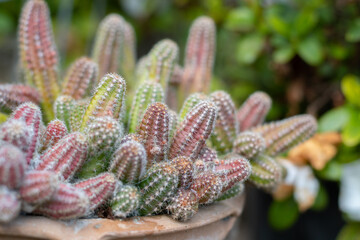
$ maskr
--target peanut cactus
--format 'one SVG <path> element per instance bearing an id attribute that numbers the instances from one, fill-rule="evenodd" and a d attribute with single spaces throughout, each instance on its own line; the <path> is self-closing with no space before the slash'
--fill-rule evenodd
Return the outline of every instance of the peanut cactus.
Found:
<path id="1" fill-rule="evenodd" d="M 29 146 L 31 142 L 32 134 L 33 134 L 31 129 L 27 127 L 26 123 L 24 121 L 20 120 L 13 119 L 9 119 L 9 120 L 2 124 L 0 128 L 0 140 L 2 140 L 11 144 L 19 148 L 22 152 L 27 153 Z"/>
<path id="2" fill-rule="evenodd" d="M 170 164 L 171 163 L 179 173 L 179 188 L 188 188 L 190 185 L 192 181 L 193 177 L 193 163 L 191 159 L 187 157 L 180 156 L 171 160 Z"/>
<path id="3" fill-rule="evenodd" d="M 6 223 L 10 222 L 18 216 L 20 212 L 21 206 L 21 202 L 19 201 L 17 193 L 14 191 L 9 190 L 6 186 L 1 186 L 0 184 L 0 223 Z"/>
<path id="4" fill-rule="evenodd" d="M 147 55 L 146 60 L 145 67 L 146 71 L 144 71 L 144 77 L 142 77 L 143 81 L 148 81 L 153 82 L 160 83 L 163 89 L 167 89 L 168 83 L 172 75 L 173 70 L 176 63 L 178 59 L 179 50 L 177 44 L 171 40 L 165 39 L 156 44 L 151 50 L 149 54 Z"/>
<path id="5" fill-rule="evenodd" d="M 215 166 L 215 172 L 219 174 L 221 178 L 223 183 L 223 187 L 221 191 L 223 193 L 233 187 L 237 183 L 246 181 L 249 177 L 251 173 L 251 166 L 248 160 L 245 158 L 239 155 L 235 154 L 228 154 L 222 159 L 218 162 L 220 163 Z"/>
<path id="6" fill-rule="evenodd" d="M 130 134 L 129 134 L 125 136 L 121 139 L 120 144 L 121 145 L 129 141 L 135 141 L 139 143 L 143 142 L 142 141 L 142 139 L 138 134 L 132 133 Z"/>
<path id="7" fill-rule="evenodd" d="M 27 102 L 21 105 L 13 112 L 10 118 L 11 119 L 20 120 L 24 122 L 31 133 L 30 142 L 28 145 L 26 153 L 26 160 L 28 164 L 33 159 L 36 154 L 40 144 L 40 135 L 41 130 L 43 127 L 41 111 L 40 111 L 39 107 L 32 103 Z"/>
<path id="8" fill-rule="evenodd" d="M 207 93 L 209 90 L 215 55 L 215 36 L 216 32 L 215 25 L 212 19 L 205 16 L 203 16 L 196 19 L 193 23 L 189 32 L 186 48 L 183 77 L 181 84 L 180 93 L 184 96 L 180 99 L 185 99 L 190 93 L 197 92 L 203 92 Z"/>
<path id="9" fill-rule="evenodd" d="M 0 110 L 7 112 L 14 110 L 17 107 L 22 104 L 26 102 L 32 102 L 35 104 L 39 105 L 41 102 L 41 97 L 37 89 L 32 87 L 20 84 L 0 84 Z"/>
<path id="10" fill-rule="evenodd" d="M 138 189 L 134 186 L 130 185 L 125 185 L 121 187 L 116 191 L 115 192 L 110 204 L 111 208 L 111 212 L 113 216 L 121 218 L 125 218 L 131 215 L 136 211 L 140 204 L 140 198 L 141 196 Z"/>
<path id="11" fill-rule="evenodd" d="M 153 214 L 158 213 L 165 207 L 167 201 L 171 199 L 175 195 L 179 181 L 178 172 L 170 163 L 165 162 L 161 162 L 153 165 L 147 172 L 143 180 L 139 184 L 141 192 L 141 201 L 139 211 L 140 215 L 144 216 Z"/>
<path id="12" fill-rule="evenodd" d="M 215 91 L 210 96 L 210 100 L 215 104 L 218 109 L 218 113 L 213 134 L 211 138 L 214 148 L 219 151 L 223 153 L 227 153 L 232 149 L 234 141 L 238 132 L 238 128 L 236 118 L 236 112 L 235 105 L 232 100 L 229 94 L 223 91 Z"/>
<path id="13" fill-rule="evenodd" d="M 167 208 L 167 209 L 170 213 L 172 218 L 179 221 L 186 221 L 193 217 L 197 212 L 198 210 L 198 205 L 197 196 L 196 192 L 192 190 L 180 189 L 177 194 Z"/>
<path id="14" fill-rule="evenodd" d="M 55 117 L 60 120 L 64 122 L 66 127 L 69 131 L 72 131 L 71 124 L 71 117 L 75 108 L 76 104 L 75 100 L 70 96 L 65 95 L 61 95 L 55 100 L 54 107 Z"/>
<path id="15" fill-rule="evenodd" d="M 84 98 L 86 99 L 83 99 L 75 101 L 75 104 L 71 112 L 69 123 L 70 121 L 71 132 L 79 131 L 83 118 L 83 117 L 88 105 L 89 105 L 90 99 L 88 98 Z"/>
<path id="16" fill-rule="evenodd" d="M 85 160 L 87 155 L 88 145 L 86 139 L 84 135 L 78 132 L 75 132 L 68 135 L 63 138 L 51 148 L 45 151 L 40 157 L 40 162 L 36 168 L 36 170 L 46 170 L 53 171 L 61 176 L 65 180 L 70 179 L 80 167 L 81 167 Z"/>
<path id="17" fill-rule="evenodd" d="M 115 174 L 116 178 L 126 183 L 136 183 L 142 178 L 145 173 L 146 168 L 147 164 L 147 157 L 146 152 L 144 148 L 140 143 L 133 140 L 129 140 L 121 144 L 118 148 L 113 155 L 109 170 Z"/>
<path id="18" fill-rule="evenodd" d="M 96 89 L 84 114 L 81 126 L 79 131 L 83 131 L 87 125 L 97 117 L 104 116 L 110 116 L 117 120 L 121 121 L 124 114 L 125 106 L 125 99 L 126 85 L 125 81 L 122 77 L 118 75 L 113 73 L 109 73 L 104 76 L 101 80 Z"/>
<path id="19" fill-rule="evenodd" d="M 177 110 L 178 108 L 179 102 L 178 104 L 179 95 L 178 93 L 180 84 L 181 82 L 183 71 L 182 67 L 176 64 L 173 70 L 173 72 L 171 78 L 170 77 L 169 82 L 166 93 L 166 103 L 169 107 L 170 109 Z"/>
<path id="20" fill-rule="evenodd" d="M 263 137 L 258 133 L 247 131 L 246 131 L 239 134 L 238 135 L 235 140 L 233 146 L 233 152 L 243 156 L 250 160 L 251 160 L 261 153 L 265 150 L 265 141 Z"/>
<path id="21" fill-rule="evenodd" d="M 101 77 L 107 73 L 112 72 L 119 72 L 128 78 L 130 77 L 135 65 L 135 38 L 133 29 L 119 14 L 110 14 L 103 19 L 98 28 L 92 54 L 94 61 L 99 65 L 99 77 Z"/>
<path id="22" fill-rule="evenodd" d="M 219 196 L 220 195 L 223 188 L 223 184 L 222 179 L 219 175 L 211 171 L 207 171 L 201 173 L 195 177 L 194 178 L 192 183 L 190 187 L 191 190 L 195 191 L 198 198 L 198 202 L 201 204 L 209 204 L 216 200 Z"/>
<path id="23" fill-rule="evenodd" d="M 209 147 L 205 146 L 201 149 L 201 150 L 198 157 L 200 159 L 204 162 L 215 162 L 218 158 L 216 150 L 213 149 Z"/>
<path id="24" fill-rule="evenodd" d="M 45 132 L 42 137 L 42 145 L 41 152 L 45 151 L 45 150 L 50 148 L 54 145 L 62 138 L 68 134 L 68 131 L 66 126 L 64 122 L 60 120 L 56 119 L 52 121 L 47 125 Z"/>
<path id="25" fill-rule="evenodd" d="M 160 84 L 159 83 L 146 81 L 140 85 L 135 94 L 130 112 L 129 119 L 129 132 L 133 134 L 136 130 L 145 112 L 149 105 L 154 103 L 157 102 L 164 102 L 164 92 Z"/>
<path id="26" fill-rule="evenodd" d="M 244 131 L 257 126 L 263 122 L 267 114 L 271 107 L 272 103 L 271 99 L 265 92 L 257 91 L 249 96 L 248 98 L 242 105 L 237 112 L 237 119 L 239 126 L 239 131 Z"/>
<path id="27" fill-rule="evenodd" d="M 142 142 L 146 151 L 148 163 L 147 164 L 149 168 L 154 162 L 159 162 L 167 159 L 167 155 L 169 144 L 169 114 L 167 106 L 162 103 L 155 103 L 150 105 L 146 111 L 140 124 L 138 128 L 138 135 L 142 138 Z"/>
<path id="28" fill-rule="evenodd" d="M 216 106 L 212 102 L 208 101 L 202 101 L 195 106 L 186 116 L 183 122 L 181 122 L 174 136 L 170 149 L 169 154 L 169 158 L 171 159 L 181 155 L 189 157 L 192 159 L 196 159 L 198 157 L 199 153 L 212 132 L 214 126 L 217 113 Z"/>
<path id="29" fill-rule="evenodd" d="M 252 131 L 256 132 L 262 135 L 265 140 L 266 148 L 265 152 L 271 156 L 275 156 L 285 152 L 314 135 L 317 129 L 317 123 L 315 118 L 308 114 L 304 114 L 291 117 L 283 120 L 270 123 L 263 125 L 253 129 Z"/>
<path id="30" fill-rule="evenodd" d="M 19 29 L 19 45 L 21 66 L 26 82 L 31 85 L 35 85 L 41 95 L 43 106 L 47 119 L 50 120 L 54 117 L 52 106 L 59 92 L 58 77 L 58 62 L 57 51 L 52 31 L 48 7 L 44 0 L 30 0 L 25 3 L 21 15 Z"/>
<path id="31" fill-rule="evenodd" d="M 260 154 L 257 158 L 252 161 L 252 172 L 249 178 L 249 181 L 256 186 L 265 190 L 270 191 L 276 188 L 284 176 L 284 170 L 278 162 L 274 159 L 269 156 L 262 154 Z"/>
<path id="32" fill-rule="evenodd" d="M 26 160 L 25 155 L 20 149 L 11 144 L 1 142 L 0 151 L 0 185 L 3 185 L 11 189 L 15 189 L 20 187 L 23 181 L 27 164 Z"/>
<path id="33" fill-rule="evenodd" d="M 97 81 L 98 68 L 97 64 L 90 59 L 86 57 L 82 57 L 76 61 L 72 64 L 67 72 L 63 83 L 62 90 L 62 95 L 67 95 L 72 97 L 73 99 L 78 100 L 90 95 L 91 92 L 94 85 Z"/>
<path id="34" fill-rule="evenodd" d="M 24 181 L 19 190 L 20 196 L 23 201 L 30 206 L 35 207 L 51 199 L 55 193 L 60 183 L 58 176 L 51 171 L 41 170 L 40 171 L 36 170 L 32 170 L 27 172 L 25 176 Z M 28 208 L 31 209 L 31 207 Z"/>
<path id="35" fill-rule="evenodd" d="M 95 177 L 84 180 L 76 183 L 73 187 L 83 190 L 86 194 L 90 202 L 90 205 L 89 210 L 91 211 L 95 209 L 101 205 L 105 203 L 106 200 L 112 195 L 114 191 L 116 186 L 116 182 L 115 177 L 113 174 L 109 173 L 104 173 Z"/>
<path id="36" fill-rule="evenodd" d="M 64 183 L 60 183 L 57 189 L 51 199 L 38 207 L 33 212 L 39 214 L 52 218 L 57 219 L 69 219 L 78 218 L 84 216 L 88 213 L 90 206 L 90 202 L 88 197 L 84 190 L 75 187 L 70 184 Z"/>
<path id="37" fill-rule="evenodd" d="M 172 139 L 177 127 L 178 123 L 178 116 L 176 112 L 170 109 L 169 110 L 169 142 L 171 142 L 171 138 Z"/>

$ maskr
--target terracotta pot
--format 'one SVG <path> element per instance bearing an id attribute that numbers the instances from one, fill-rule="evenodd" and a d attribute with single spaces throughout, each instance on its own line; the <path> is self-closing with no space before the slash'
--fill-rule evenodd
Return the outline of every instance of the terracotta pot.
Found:
<path id="1" fill-rule="evenodd" d="M 244 194 L 240 196 L 208 206 L 202 207 L 196 215 L 190 221 L 183 223 L 172 220 L 169 216 L 164 215 L 148 217 L 136 217 L 124 220 L 94 219 L 82 219 L 67 221 L 58 221 L 49 219 L 44 217 L 30 216 L 23 216 L 18 218 L 10 224 L 0 225 L 0 239 L 62 239 L 80 240 L 115 239 L 147 239 L 151 240 L 155 239 L 159 240 L 168 239 L 174 240 L 181 239 L 224 239 L 232 227 L 237 217 L 242 213 L 244 205 L 245 198 Z"/>

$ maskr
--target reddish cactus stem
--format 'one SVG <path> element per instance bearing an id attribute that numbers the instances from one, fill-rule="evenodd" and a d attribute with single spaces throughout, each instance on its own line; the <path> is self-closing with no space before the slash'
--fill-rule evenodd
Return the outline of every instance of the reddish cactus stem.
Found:
<path id="1" fill-rule="evenodd" d="M 6 223 L 10 222 L 16 218 L 19 214 L 20 213 L 21 203 L 18 198 L 17 193 L 8 189 L 7 187 L 3 186 L 0 185 L 0 223 Z"/>
<path id="2" fill-rule="evenodd" d="M 54 145 L 62 138 L 68 134 L 68 131 L 64 122 L 60 120 L 56 119 L 52 121 L 47 125 L 45 132 L 42 137 L 42 151 L 46 150 L 46 149 L 50 148 Z"/>
<path id="3" fill-rule="evenodd" d="M 0 84 L 0 109 L 3 108 L 6 110 L 12 110 L 16 108 L 18 106 L 26 102 L 32 102 L 35 104 L 39 105 L 41 102 L 41 97 L 39 93 L 35 88 L 28 86 L 20 84 Z"/>

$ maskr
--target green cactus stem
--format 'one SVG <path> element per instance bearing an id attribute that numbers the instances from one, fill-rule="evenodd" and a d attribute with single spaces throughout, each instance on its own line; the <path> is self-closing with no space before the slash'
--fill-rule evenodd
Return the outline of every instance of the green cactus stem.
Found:
<path id="1" fill-rule="evenodd" d="M 179 118 L 178 122 L 179 124 L 184 120 L 186 116 L 192 109 L 194 107 L 199 103 L 202 101 L 207 100 L 208 97 L 205 94 L 201 93 L 194 93 L 190 95 L 189 95 L 184 102 L 182 107 L 179 113 Z"/>
<path id="2" fill-rule="evenodd" d="M 197 213 L 198 209 L 198 201 L 197 197 L 196 192 L 192 190 L 180 189 L 167 208 L 167 209 L 170 213 L 172 218 L 179 221 L 186 221 L 190 219 Z"/>
<path id="3" fill-rule="evenodd" d="M 233 152 L 243 156 L 250 160 L 251 160 L 261 153 L 265 150 L 265 141 L 263 137 L 258 133 L 247 131 L 243 132 L 242 132 L 237 136 L 233 146 Z"/>
<path id="4" fill-rule="evenodd" d="M 245 188 L 245 187 L 244 183 L 237 183 L 231 188 L 221 194 L 216 200 L 217 201 L 221 201 L 235 197 L 240 195 L 244 192 Z"/>
<path id="5" fill-rule="evenodd" d="M 140 198 L 141 196 L 139 191 L 135 186 L 129 185 L 124 185 L 119 188 L 119 190 L 115 191 L 111 201 L 110 203 L 112 215 L 118 218 L 125 218 L 132 215 L 138 208 L 140 204 Z"/>
<path id="6" fill-rule="evenodd" d="M 75 108 L 76 104 L 75 100 L 70 96 L 64 95 L 60 95 L 56 100 L 54 104 L 54 107 L 55 117 L 60 120 L 64 122 L 67 129 L 70 131 L 72 130 L 70 120 L 71 120 L 71 116 Z"/>

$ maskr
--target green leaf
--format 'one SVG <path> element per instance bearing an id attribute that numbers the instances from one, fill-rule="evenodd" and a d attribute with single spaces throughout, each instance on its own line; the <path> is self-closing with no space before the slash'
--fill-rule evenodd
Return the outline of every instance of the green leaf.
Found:
<path id="1" fill-rule="evenodd" d="M 225 27 L 229 29 L 230 30 L 234 30 L 247 31 L 253 28 L 255 21 L 255 17 L 253 12 L 250 8 L 244 7 L 240 8 L 238 8 L 231 11 L 229 13 L 226 19 L 225 23 Z"/>
<path id="2" fill-rule="evenodd" d="M 295 53 L 291 45 L 287 45 L 278 49 L 277 48 L 273 54 L 274 61 L 278 63 L 285 63 L 291 60 L 293 57 Z"/>
<path id="3" fill-rule="evenodd" d="M 265 40 L 263 36 L 255 33 L 255 34 L 248 35 L 246 36 L 238 42 L 237 49 L 237 60 L 241 63 L 247 64 L 251 64 L 256 60 L 264 46 Z"/>
<path id="4" fill-rule="evenodd" d="M 326 180 L 335 181 L 339 181 L 341 177 L 342 173 L 342 165 L 335 161 L 331 160 L 331 161 L 327 163 L 327 164 L 322 170 L 318 171 L 317 170 L 317 175 L 321 178 Z"/>
<path id="5" fill-rule="evenodd" d="M 266 11 L 266 21 L 269 25 L 270 28 L 277 33 L 282 35 L 284 36 L 288 36 L 291 29 L 288 23 L 282 18 L 282 14 L 283 15 L 279 9 L 275 6 Z"/>
<path id="6" fill-rule="evenodd" d="M 337 240 L 360 240 L 360 223 L 358 222 L 351 222 L 353 223 L 349 223 L 343 227 L 340 231 L 339 235 L 337 236 Z"/>
<path id="7" fill-rule="evenodd" d="M 268 219 L 271 226 L 275 229 L 279 230 L 283 230 L 288 228 L 294 224 L 297 219 L 299 215 L 299 212 L 298 207 L 296 203 L 293 198 L 289 198 L 289 199 L 282 201 L 273 201 L 270 206 L 268 214 Z"/>
<path id="8" fill-rule="evenodd" d="M 345 35 L 345 39 L 350 42 L 356 42 L 360 41 L 360 18 L 359 18 L 355 20 L 354 20 L 347 31 Z"/>
<path id="9" fill-rule="evenodd" d="M 337 60 L 342 60 L 346 58 L 349 55 L 350 49 L 346 47 L 341 44 L 330 44 L 328 48 L 326 49 L 328 50 L 330 55 Z"/>
<path id="10" fill-rule="evenodd" d="M 356 105 L 356 106 L 360 107 L 360 85 L 359 80 L 356 76 L 352 75 L 347 75 L 342 79 L 341 84 L 341 86 L 343 93 L 348 101 L 352 104 Z"/>
<path id="11" fill-rule="evenodd" d="M 319 211 L 323 210 L 327 207 L 328 203 L 328 194 L 325 188 L 321 185 L 320 186 L 317 196 L 313 205 L 311 208 L 314 210 Z"/>
<path id="12" fill-rule="evenodd" d="M 306 10 L 302 10 L 296 17 L 294 27 L 294 31 L 296 31 L 297 36 L 302 36 L 312 31 L 316 24 L 318 19 L 317 20 L 317 15 L 312 11 Z"/>
<path id="13" fill-rule="evenodd" d="M 348 108 L 344 106 L 343 106 L 331 110 L 327 112 L 319 119 L 318 124 L 318 131 L 321 132 L 338 131 L 342 129 L 344 125 L 348 122 L 350 113 Z"/>
<path id="14" fill-rule="evenodd" d="M 315 37 L 309 37 L 299 43 L 298 48 L 298 53 L 302 59 L 310 65 L 314 65 L 315 66 L 319 64 L 320 64 L 324 57 L 324 50 L 320 41 L 319 38 Z"/>
<path id="15" fill-rule="evenodd" d="M 350 147 L 357 145 L 360 141 L 360 112 L 358 109 L 352 108 L 348 108 L 350 109 L 350 113 L 349 120 L 344 128 L 342 132 L 342 139 L 344 144 Z"/>

